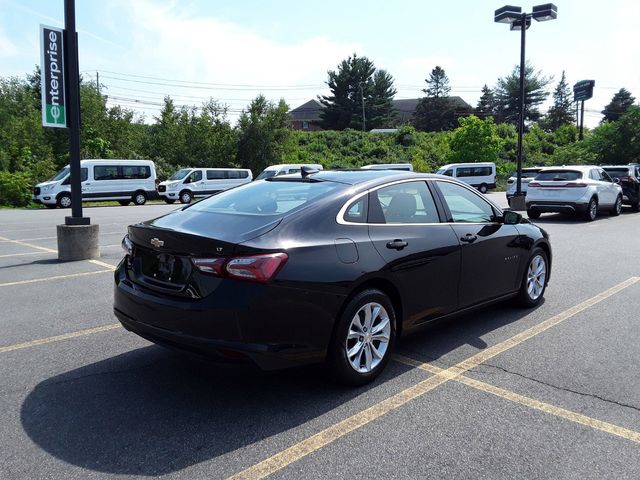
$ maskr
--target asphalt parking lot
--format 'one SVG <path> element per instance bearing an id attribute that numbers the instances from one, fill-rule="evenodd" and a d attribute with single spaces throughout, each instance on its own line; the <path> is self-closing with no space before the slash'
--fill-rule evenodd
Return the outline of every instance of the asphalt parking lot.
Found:
<path id="1" fill-rule="evenodd" d="M 394 360 L 374 384 L 354 389 L 341 387 L 324 378 L 317 367 L 265 373 L 248 368 L 220 368 L 186 358 L 156 346 L 119 327 L 112 313 L 112 270 L 122 256 L 120 242 L 128 224 L 161 215 L 176 206 L 150 205 L 142 206 L 86 208 L 84 213 L 100 226 L 101 260 L 57 263 L 55 227 L 70 211 L 56 210 L 0 210 L 0 479 L 47 478 L 83 479 L 161 475 L 170 478 L 462 478 L 513 478 L 640 479 L 640 216 L 625 208 L 621 217 L 601 216 L 593 224 L 558 214 L 543 215 L 537 222 L 550 233 L 554 256 L 551 280 L 544 303 L 534 310 L 521 310 L 506 303 L 435 326 L 401 341 Z M 504 194 L 490 194 L 496 202 L 505 205 Z"/>

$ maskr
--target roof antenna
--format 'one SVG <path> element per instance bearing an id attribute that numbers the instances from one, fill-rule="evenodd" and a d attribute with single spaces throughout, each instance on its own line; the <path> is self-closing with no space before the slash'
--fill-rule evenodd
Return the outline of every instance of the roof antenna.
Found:
<path id="1" fill-rule="evenodd" d="M 302 166 L 301 169 L 301 177 L 304 179 L 308 177 L 310 175 L 315 174 L 319 172 L 319 170 L 315 168 L 307 166 Z"/>

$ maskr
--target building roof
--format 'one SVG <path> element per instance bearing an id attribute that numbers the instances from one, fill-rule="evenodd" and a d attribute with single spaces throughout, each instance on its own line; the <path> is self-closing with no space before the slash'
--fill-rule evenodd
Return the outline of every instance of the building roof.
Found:
<path id="1" fill-rule="evenodd" d="M 289 113 L 291 116 L 292 121 L 320 121 L 320 112 L 322 108 L 322 104 L 318 101 L 314 99 L 312 99 L 307 102 L 292 110 Z"/>

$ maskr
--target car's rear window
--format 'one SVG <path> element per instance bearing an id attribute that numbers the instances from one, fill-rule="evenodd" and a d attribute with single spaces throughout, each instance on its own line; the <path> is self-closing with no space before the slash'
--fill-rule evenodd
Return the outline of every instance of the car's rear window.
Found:
<path id="1" fill-rule="evenodd" d="M 539 181 L 570 181 L 577 180 L 583 178 L 583 173 L 579 171 L 563 170 L 549 170 L 547 171 L 541 172 L 536 175 L 535 179 Z"/>
<path id="2" fill-rule="evenodd" d="M 629 169 L 627 168 L 605 168 L 607 169 L 603 169 L 612 177 L 617 178 L 621 177 L 630 176 Z"/>
<path id="3" fill-rule="evenodd" d="M 329 195 L 334 191 L 345 188 L 345 185 L 332 182 L 271 181 L 270 181 L 255 182 L 229 190 L 203 200 L 192 206 L 189 210 L 202 212 L 272 216 L 280 216 L 301 208 Z"/>

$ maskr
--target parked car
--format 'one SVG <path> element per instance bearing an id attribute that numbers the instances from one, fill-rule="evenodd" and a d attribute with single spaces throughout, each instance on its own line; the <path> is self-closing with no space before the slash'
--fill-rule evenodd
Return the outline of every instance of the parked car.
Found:
<path id="1" fill-rule="evenodd" d="M 522 306 L 532 307 L 540 303 L 549 279 L 552 256 L 547 233 L 514 211 L 503 211 L 472 188 L 460 182 L 440 176 L 404 172 L 366 171 L 328 171 L 292 177 L 280 176 L 238 187 L 155 219 L 130 226 L 122 244 L 126 254 L 115 274 L 114 312 L 125 328 L 151 341 L 193 353 L 206 355 L 222 362 L 246 361 L 268 369 L 325 361 L 337 378 L 352 384 L 362 384 L 376 377 L 388 361 L 396 339 L 433 321 L 510 298 L 516 298 Z"/>
<path id="2" fill-rule="evenodd" d="M 167 180 L 159 184 L 158 189 L 158 194 L 167 203 L 171 204 L 178 200 L 184 204 L 189 204 L 195 198 L 208 196 L 252 181 L 252 171 L 248 169 L 222 168 L 185 168 L 177 171 Z"/>
<path id="3" fill-rule="evenodd" d="M 148 199 L 157 198 L 156 186 L 157 182 L 155 164 L 149 160 L 118 160 L 89 159 L 80 161 L 82 201 L 111 201 L 116 200 L 122 205 L 127 205 L 132 202 L 137 205 L 144 205 Z M 43 204 L 49 208 L 70 208 L 71 202 L 70 167 L 67 165 L 49 180 L 36 185 L 33 190 L 33 201 Z"/>
<path id="4" fill-rule="evenodd" d="M 359 168 L 366 170 L 392 170 L 409 171 L 413 171 L 413 165 L 410 163 L 397 163 L 393 164 L 374 164 L 366 165 Z"/>
<path id="5" fill-rule="evenodd" d="M 602 167 L 615 182 L 619 183 L 622 188 L 623 196 L 623 203 L 631 206 L 633 210 L 637 212 L 640 211 L 640 165 L 636 164 L 631 164 L 629 165 L 620 165 L 604 166 Z"/>
<path id="6" fill-rule="evenodd" d="M 521 191 L 525 196 L 528 189 L 528 185 L 530 181 L 534 179 L 537 174 L 542 170 L 542 167 L 526 167 L 522 168 L 521 177 Z M 511 201 L 517 190 L 517 172 L 514 172 L 507 181 L 506 197 L 509 205 Z"/>
<path id="7" fill-rule="evenodd" d="M 490 189 L 496 188 L 496 167 L 494 162 L 486 162 L 484 163 L 464 163 L 450 164 L 442 166 L 436 173 L 447 176 L 453 177 L 470 185 L 478 189 L 481 193 L 485 193 Z"/>
<path id="8" fill-rule="evenodd" d="M 261 180 L 277 176 L 301 173 L 301 167 L 305 166 L 311 168 L 322 171 L 323 169 L 322 165 L 318 164 L 279 164 L 277 165 L 273 165 L 266 168 L 256 177 L 256 180 Z"/>
<path id="9" fill-rule="evenodd" d="M 529 218 L 535 219 L 539 218 L 541 213 L 548 212 L 575 213 L 582 215 L 585 220 L 592 221 L 596 219 L 598 212 L 606 210 L 610 211 L 612 215 L 619 215 L 622 207 L 622 189 L 602 168 L 594 166 L 572 166 L 568 167 L 552 167 L 541 170 L 533 180 L 529 182 L 526 200 L 526 207 Z"/>

